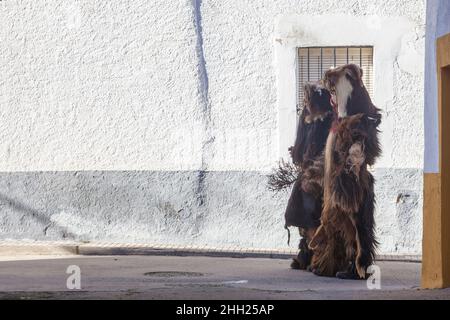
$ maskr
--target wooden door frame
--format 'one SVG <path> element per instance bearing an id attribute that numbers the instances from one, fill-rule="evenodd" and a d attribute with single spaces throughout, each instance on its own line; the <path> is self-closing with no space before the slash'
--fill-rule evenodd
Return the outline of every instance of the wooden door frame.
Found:
<path id="1" fill-rule="evenodd" d="M 424 201 L 423 224 L 423 238 L 422 279 L 421 284 L 423 288 L 432 289 L 450 287 L 450 34 L 449 34 L 438 39 L 436 50 L 438 85 L 438 106 L 439 140 L 439 173 L 424 173 Z"/>

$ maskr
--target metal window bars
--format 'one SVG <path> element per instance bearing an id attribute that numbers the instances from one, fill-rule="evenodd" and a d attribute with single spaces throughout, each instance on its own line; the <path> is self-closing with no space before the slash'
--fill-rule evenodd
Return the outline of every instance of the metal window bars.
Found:
<path id="1" fill-rule="evenodd" d="M 325 72 L 331 68 L 351 63 L 359 65 L 363 70 L 363 81 L 370 95 L 373 96 L 373 47 L 369 46 L 361 46 L 357 47 L 316 47 L 298 48 L 298 60 L 297 85 L 298 109 L 303 108 L 303 88 L 306 83 L 312 81 L 317 81 L 323 78 Z"/>

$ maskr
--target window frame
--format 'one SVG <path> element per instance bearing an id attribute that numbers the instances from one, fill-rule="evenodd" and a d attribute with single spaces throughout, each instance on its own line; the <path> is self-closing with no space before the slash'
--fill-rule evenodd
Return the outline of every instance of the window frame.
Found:
<path id="1" fill-rule="evenodd" d="M 384 133 L 380 136 L 380 141 L 383 146 L 383 154 L 375 166 L 377 168 L 389 168 L 394 166 L 394 159 L 388 155 L 394 152 L 394 146 L 391 138 L 394 134 L 395 125 L 390 117 L 385 116 L 393 107 L 395 94 L 394 79 L 394 66 L 397 62 L 398 57 L 407 49 L 402 42 L 414 32 L 414 25 L 406 17 L 392 17 L 384 16 L 368 17 L 344 14 L 307 15 L 303 14 L 281 14 L 276 17 L 273 38 L 275 58 L 274 63 L 277 94 L 278 126 L 278 151 L 274 163 L 282 159 L 289 161 L 290 157 L 288 149 L 294 144 L 297 124 L 297 47 L 358 46 L 370 46 L 374 47 L 373 56 L 373 101 L 383 114 L 383 121 L 380 126 L 380 130 Z"/>

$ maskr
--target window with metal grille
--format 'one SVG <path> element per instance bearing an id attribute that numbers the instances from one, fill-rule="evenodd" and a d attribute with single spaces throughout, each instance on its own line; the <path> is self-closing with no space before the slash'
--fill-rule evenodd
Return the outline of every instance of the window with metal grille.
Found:
<path id="1" fill-rule="evenodd" d="M 351 63 L 359 65 L 363 70 L 363 81 L 370 95 L 373 96 L 373 47 L 365 46 L 359 47 L 318 47 L 298 48 L 298 83 L 297 87 L 298 95 L 298 108 L 303 108 L 303 89 L 306 83 L 312 81 L 317 81 L 323 78 L 326 71 L 333 67 L 337 67 Z"/>

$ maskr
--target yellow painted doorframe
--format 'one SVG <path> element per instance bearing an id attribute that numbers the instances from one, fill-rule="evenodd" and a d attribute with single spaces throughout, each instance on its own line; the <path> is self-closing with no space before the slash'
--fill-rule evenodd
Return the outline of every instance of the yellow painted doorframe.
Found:
<path id="1" fill-rule="evenodd" d="M 438 90 L 439 144 L 439 173 L 424 173 L 424 209 L 423 218 L 424 224 L 423 229 L 422 288 L 432 289 L 450 287 L 450 34 L 438 39 L 436 52 L 437 56 Z"/>

